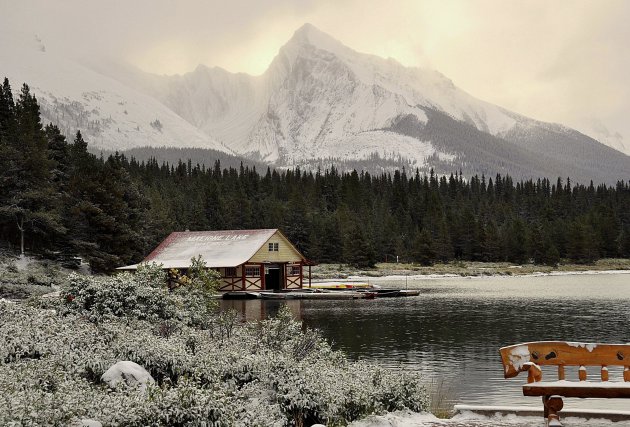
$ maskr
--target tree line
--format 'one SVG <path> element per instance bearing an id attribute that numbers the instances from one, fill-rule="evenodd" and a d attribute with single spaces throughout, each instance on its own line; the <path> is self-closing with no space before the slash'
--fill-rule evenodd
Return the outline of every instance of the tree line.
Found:
<path id="1" fill-rule="evenodd" d="M 140 260 L 171 231 L 188 230 L 279 228 L 313 261 L 369 266 L 379 261 L 396 260 L 429 264 L 438 261 L 461 260 L 531 262 L 554 265 L 562 259 L 588 263 L 602 257 L 630 257 L 630 184 L 620 179 L 615 186 L 573 184 L 570 179 L 552 181 L 546 178 L 515 182 L 508 176 L 465 178 L 460 171 L 449 176 L 400 170 L 393 173 L 341 172 L 336 169 L 305 171 L 299 169 L 258 171 L 255 166 L 222 168 L 219 160 L 210 168 L 189 161 L 172 164 L 138 160 L 116 153 L 105 158 L 88 153 L 86 142 L 78 131 L 70 143 L 54 124 L 42 125 L 38 102 L 25 84 L 15 101 L 7 78 L 0 91 L 0 242 L 9 250 L 35 253 L 68 261 L 80 257 L 89 262 L 94 271 L 105 271 Z"/>

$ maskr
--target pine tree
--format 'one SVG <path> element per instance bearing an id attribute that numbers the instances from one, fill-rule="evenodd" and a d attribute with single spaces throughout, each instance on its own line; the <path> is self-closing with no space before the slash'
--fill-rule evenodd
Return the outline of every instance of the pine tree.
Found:
<path id="1" fill-rule="evenodd" d="M 574 261 L 580 263 L 592 263 L 597 257 L 597 251 L 594 233 L 590 225 L 584 221 L 576 220 L 570 225 L 568 233 L 567 252 L 567 256 Z"/>
<path id="2" fill-rule="evenodd" d="M 521 221 L 518 217 L 507 226 L 504 236 L 506 253 L 508 261 L 521 264 L 526 263 L 528 256 L 527 247 L 528 249 L 528 239 L 527 230 L 522 220 Z"/>
<path id="3" fill-rule="evenodd" d="M 344 237 L 343 250 L 345 262 L 352 266 L 360 268 L 369 268 L 374 267 L 376 260 L 375 253 L 371 243 L 365 233 L 357 223 L 354 223 L 350 228 Z"/>
<path id="4" fill-rule="evenodd" d="M 309 256 L 321 263 L 329 263 L 340 262 L 343 258 L 342 254 L 343 246 L 339 225 L 335 216 L 330 214 L 324 214 L 315 220 L 316 224 L 311 241 L 313 242 L 311 250 L 309 250 Z"/>
<path id="5" fill-rule="evenodd" d="M 535 263 L 537 264 L 553 266 L 557 266 L 560 260 L 560 254 L 556 246 L 553 242 L 548 232 L 541 226 L 534 226 L 531 236 L 532 257 Z"/>
<path id="6" fill-rule="evenodd" d="M 0 87 L 0 237 L 9 240 L 8 236 L 15 227 L 15 224 L 12 210 L 8 209 L 11 204 L 11 195 L 17 186 L 17 162 L 18 158 L 17 127 L 13 97 L 9 81 L 5 78 L 3 83 Z"/>
<path id="7" fill-rule="evenodd" d="M 484 229 L 482 245 L 482 261 L 496 261 L 505 260 L 505 256 L 499 231 L 494 221 L 491 221 Z"/>
<path id="8" fill-rule="evenodd" d="M 414 261 L 426 266 L 432 265 L 435 258 L 435 254 L 433 248 L 433 244 L 432 240 L 431 235 L 428 230 L 425 229 L 418 233 L 416 238 L 414 240 L 412 247 L 412 258 Z"/>
<path id="9" fill-rule="evenodd" d="M 0 208 L 3 216 L 13 217 L 20 237 L 20 253 L 24 255 L 26 247 L 26 238 L 29 234 L 32 249 L 37 248 L 41 249 L 47 236 L 65 232 L 58 213 L 54 208 L 55 192 L 53 187 L 51 171 L 52 163 L 49 157 L 46 137 L 41 125 L 39 107 L 37 101 L 26 84 L 24 84 L 18 101 L 15 106 L 17 123 L 16 150 L 18 154 L 15 161 L 16 179 L 7 192 L 8 204 Z"/>
<path id="10" fill-rule="evenodd" d="M 621 230 L 617 239 L 616 239 L 618 247 L 618 252 L 620 256 L 626 258 L 630 258 L 630 225 L 624 225 Z"/>

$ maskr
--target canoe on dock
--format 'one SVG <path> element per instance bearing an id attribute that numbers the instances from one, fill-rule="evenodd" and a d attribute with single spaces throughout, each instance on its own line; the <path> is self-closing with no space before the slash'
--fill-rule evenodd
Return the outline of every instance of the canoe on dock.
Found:
<path id="1" fill-rule="evenodd" d="M 351 282 L 347 283 L 337 282 L 321 282 L 319 283 L 314 283 L 308 288 L 314 289 L 337 290 L 342 290 L 365 289 L 369 289 L 373 287 L 370 284 L 366 283 L 357 283 Z"/>
<path id="2" fill-rule="evenodd" d="M 359 299 L 368 298 L 367 293 L 363 292 L 347 291 L 329 291 L 325 292 L 292 292 L 285 294 L 287 299 L 307 299 L 330 300 L 336 300 Z"/>
<path id="3" fill-rule="evenodd" d="M 286 299 L 286 297 L 287 293 L 264 292 L 263 292 L 259 293 L 260 298 L 264 299 L 275 300 L 281 300 Z"/>
<path id="4" fill-rule="evenodd" d="M 375 291 L 376 293 L 376 297 L 379 298 L 393 297 L 397 297 L 401 296 L 401 290 L 393 289 L 380 289 Z"/>

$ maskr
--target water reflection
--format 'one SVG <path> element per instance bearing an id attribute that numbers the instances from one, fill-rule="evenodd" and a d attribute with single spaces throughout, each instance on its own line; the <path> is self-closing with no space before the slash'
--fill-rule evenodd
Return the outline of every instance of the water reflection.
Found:
<path id="1" fill-rule="evenodd" d="M 294 318 L 298 320 L 303 320 L 303 316 L 302 301 L 298 300 L 262 300 L 256 299 L 254 300 L 220 300 L 220 311 L 231 310 L 236 310 L 243 321 L 254 321 L 263 320 L 270 317 L 275 317 L 283 305 L 289 308 Z"/>
<path id="2" fill-rule="evenodd" d="M 521 386 L 527 377 L 508 380 L 503 379 L 498 349 L 503 346 L 525 341 L 558 340 L 619 343 L 630 342 L 630 274 L 559 276 L 503 278 L 409 280 L 409 287 L 422 289 L 420 297 L 373 300 L 323 301 L 222 301 L 222 308 L 236 308 L 245 320 L 256 320 L 275 315 L 282 304 L 288 305 L 296 319 L 303 320 L 308 326 L 320 329 L 336 348 L 342 349 L 353 359 L 368 360 L 390 366 L 420 371 L 428 379 L 444 380 L 452 385 L 456 401 L 469 404 L 519 405 L 526 404 L 539 405 L 539 399 L 522 397 Z M 621 399 L 586 399 L 576 404 L 568 399 L 564 407 L 627 409 L 628 403 Z M 621 370 L 611 369 L 611 381 L 619 379 Z M 379 281 L 383 286 L 400 286 L 400 282 Z M 597 379 L 599 368 L 592 368 L 593 379 Z M 567 376 L 578 374 L 567 368 Z M 544 374 L 554 378 L 555 370 Z"/>

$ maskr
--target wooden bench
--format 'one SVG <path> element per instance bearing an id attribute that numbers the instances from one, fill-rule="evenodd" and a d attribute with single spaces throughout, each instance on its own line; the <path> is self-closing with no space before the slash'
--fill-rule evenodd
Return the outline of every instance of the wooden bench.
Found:
<path id="1" fill-rule="evenodd" d="M 524 371 L 528 372 L 527 384 L 523 385 L 523 395 L 528 396 L 542 396 L 545 417 L 549 426 L 561 426 L 558 414 L 563 406 L 562 397 L 593 398 L 630 398 L 630 344 L 591 344 L 567 342 L 544 341 L 526 343 L 509 346 L 500 349 L 505 378 L 512 378 Z M 558 381 L 543 381 L 541 366 L 557 365 Z M 608 366 L 623 366 L 623 380 L 609 381 Z M 587 381 L 587 366 L 599 366 L 601 381 Z M 565 369 L 568 365 L 578 367 L 578 381 L 565 381 Z"/>

